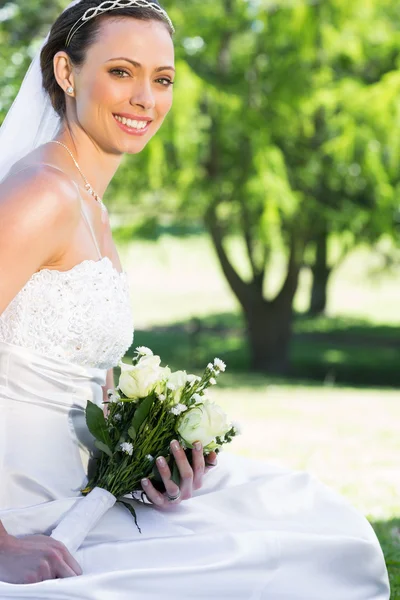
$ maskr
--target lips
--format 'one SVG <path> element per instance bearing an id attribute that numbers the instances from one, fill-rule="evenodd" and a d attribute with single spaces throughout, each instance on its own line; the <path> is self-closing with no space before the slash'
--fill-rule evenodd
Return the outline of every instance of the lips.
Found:
<path id="1" fill-rule="evenodd" d="M 147 133 L 148 130 L 152 121 L 151 119 L 145 118 L 137 118 L 131 120 L 141 123 L 147 123 L 143 128 L 132 127 L 127 123 L 122 123 L 120 119 L 124 118 L 124 120 L 128 118 L 121 114 L 113 114 L 115 121 L 120 128 L 122 130 L 126 133 L 130 135 L 142 136 Z"/>
<path id="2" fill-rule="evenodd" d="M 152 121 L 153 119 L 149 117 L 134 115 L 126 113 L 114 113 L 114 116 L 124 117 L 127 119 L 139 121 Z"/>

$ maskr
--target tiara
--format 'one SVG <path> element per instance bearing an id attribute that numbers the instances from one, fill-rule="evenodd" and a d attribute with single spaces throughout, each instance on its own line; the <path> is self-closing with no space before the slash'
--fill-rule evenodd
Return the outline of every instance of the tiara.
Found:
<path id="1" fill-rule="evenodd" d="M 175 32 L 172 22 L 165 10 L 153 2 L 146 0 L 106 0 L 96 7 L 89 8 L 77 22 L 72 27 L 67 37 L 65 45 L 67 48 L 70 43 L 72 38 L 79 29 L 88 21 L 105 12 L 116 9 L 132 7 L 136 7 L 149 8 L 160 14 L 169 25 L 173 33 Z"/>

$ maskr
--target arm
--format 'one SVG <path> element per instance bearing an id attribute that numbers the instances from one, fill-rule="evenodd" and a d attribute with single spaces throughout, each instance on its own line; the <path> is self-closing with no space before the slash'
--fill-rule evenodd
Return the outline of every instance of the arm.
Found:
<path id="1" fill-rule="evenodd" d="M 49 168 L 32 166 L 15 176 L 8 177 L 0 185 L 0 315 L 34 273 L 44 265 L 53 264 L 65 251 L 79 222 L 80 216 L 80 205 L 74 184 L 64 176 Z M 33 583 L 48 579 L 73 576 L 83 573 L 78 564 L 63 544 L 45 535 L 30 535 L 18 538 L 7 532 L 0 521 L 0 581 L 17 584 L 22 583 Z"/>

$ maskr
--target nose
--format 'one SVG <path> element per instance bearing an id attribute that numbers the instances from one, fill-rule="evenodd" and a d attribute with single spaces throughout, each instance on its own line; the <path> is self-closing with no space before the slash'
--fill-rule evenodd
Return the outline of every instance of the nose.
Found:
<path id="1" fill-rule="evenodd" d="M 154 108 L 155 104 L 154 94 L 150 82 L 141 79 L 134 88 L 130 101 L 131 106 L 137 105 L 142 107 L 143 109 L 148 110 Z"/>

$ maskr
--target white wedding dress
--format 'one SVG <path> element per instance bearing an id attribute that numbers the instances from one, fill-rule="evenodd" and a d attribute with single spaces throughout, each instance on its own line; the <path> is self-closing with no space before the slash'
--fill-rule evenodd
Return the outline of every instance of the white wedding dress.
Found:
<path id="1" fill-rule="evenodd" d="M 165 511 L 147 504 L 137 506 L 140 534 L 128 509 L 117 503 L 93 529 L 75 555 L 83 570 L 83 576 L 25 585 L 0 584 L 0 598 L 40 600 L 220 600 L 388 600 L 389 587 L 383 554 L 370 524 L 342 498 L 306 473 L 292 471 L 222 452 L 217 466 L 206 475 L 203 487 L 190 499 Z M 89 259 L 64 272 L 45 269 L 34 274 L 0 317 L 0 518 L 10 535 L 49 533 L 81 495 L 79 491 L 85 484 L 93 450 L 93 441 L 85 426 L 84 411 L 88 399 L 101 404 L 107 369 L 116 365 L 133 342 L 133 325 L 126 272 L 119 273 L 107 256 L 95 261 Z"/>

